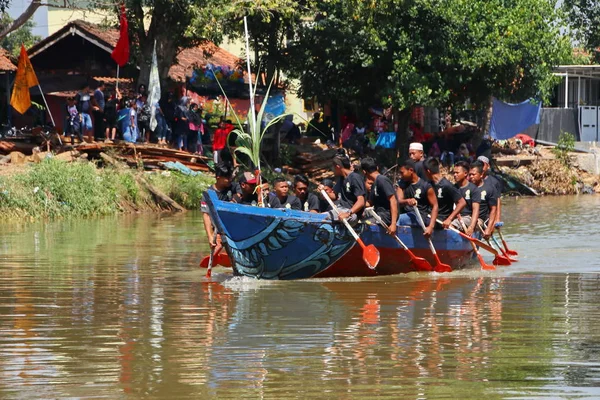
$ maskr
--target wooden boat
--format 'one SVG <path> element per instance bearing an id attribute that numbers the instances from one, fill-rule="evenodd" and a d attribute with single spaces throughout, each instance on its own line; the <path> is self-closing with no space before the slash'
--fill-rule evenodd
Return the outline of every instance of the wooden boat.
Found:
<path id="1" fill-rule="evenodd" d="M 363 261 L 361 249 L 343 225 L 337 221 L 331 221 L 328 214 L 318 214 L 285 209 L 270 209 L 219 201 L 215 193 L 209 190 L 207 206 L 212 220 L 221 236 L 235 275 L 249 276 L 259 279 L 284 280 L 330 277 L 355 277 L 388 275 L 411 272 L 413 268 L 407 253 L 378 225 L 360 224 L 359 233 L 365 244 L 374 244 L 381 253 L 381 261 L 375 270 L 369 269 Z M 432 236 L 432 240 L 442 261 L 455 269 L 463 268 L 470 263 L 473 251 L 470 243 L 454 232 L 446 230 L 436 230 Z M 435 264 L 422 230 L 418 227 L 400 226 L 396 235 L 418 256 L 425 258 Z"/>

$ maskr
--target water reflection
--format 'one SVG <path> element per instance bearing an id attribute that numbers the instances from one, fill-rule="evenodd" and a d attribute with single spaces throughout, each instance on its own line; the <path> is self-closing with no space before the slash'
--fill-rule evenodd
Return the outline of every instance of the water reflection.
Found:
<path id="1" fill-rule="evenodd" d="M 208 282 L 196 268 L 200 252 L 205 251 L 199 216 L 120 218 L 22 226 L 0 236 L 0 397 L 5 398 L 201 398 L 368 398 L 373 397 L 448 398 L 580 396 L 598 397 L 600 325 L 597 307 L 600 282 L 597 274 L 541 274 L 542 266 L 533 274 L 516 274 L 512 266 L 491 274 L 474 270 L 462 275 L 412 275 L 371 279 L 310 282 L 261 282 L 230 277 L 225 270 L 216 269 L 216 281 Z M 507 228 L 508 237 L 518 246 L 524 246 L 515 232 Z M 526 255 L 523 270 L 536 269 Z M 539 211 L 534 207 L 522 211 L 530 217 Z M 551 254 L 554 263 L 560 263 L 561 252 Z"/>

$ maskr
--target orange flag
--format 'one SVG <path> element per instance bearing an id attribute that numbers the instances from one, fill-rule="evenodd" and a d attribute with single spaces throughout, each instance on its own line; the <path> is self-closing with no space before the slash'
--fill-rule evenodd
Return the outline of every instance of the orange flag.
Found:
<path id="1" fill-rule="evenodd" d="M 10 103 L 13 108 L 20 113 L 23 114 L 28 110 L 31 105 L 30 93 L 29 90 L 31 87 L 39 85 L 37 78 L 24 46 L 22 45 L 18 63 L 18 67 L 14 84 Z"/>

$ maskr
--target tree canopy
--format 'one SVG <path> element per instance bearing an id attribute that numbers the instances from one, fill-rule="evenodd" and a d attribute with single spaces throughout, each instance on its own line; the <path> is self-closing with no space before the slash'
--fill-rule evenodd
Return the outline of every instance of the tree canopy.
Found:
<path id="1" fill-rule="evenodd" d="M 26 23 L 0 40 L 0 46 L 15 56 L 19 56 L 21 45 L 22 44 L 27 48 L 41 40 L 41 36 L 33 35 L 32 30 L 35 25 L 30 19 Z M 7 14 L 3 14 L 0 18 L 0 25 L 4 26 L 10 24 L 13 20 Z"/>
<path id="2" fill-rule="evenodd" d="M 315 3 L 316 8 L 311 22 L 303 24 L 294 43 L 289 49 L 288 70 L 301 81 L 301 91 L 304 96 L 316 96 L 322 99 L 382 101 L 402 109 L 417 104 L 426 105 L 459 104 L 468 98 L 475 102 L 486 102 L 492 95 L 509 100 L 522 100 L 532 96 L 546 97 L 553 87 L 552 68 L 568 57 L 570 50 L 569 40 L 560 33 L 561 20 L 552 3 L 546 0 L 416 0 L 407 1 L 387 0 L 330 0 Z"/>

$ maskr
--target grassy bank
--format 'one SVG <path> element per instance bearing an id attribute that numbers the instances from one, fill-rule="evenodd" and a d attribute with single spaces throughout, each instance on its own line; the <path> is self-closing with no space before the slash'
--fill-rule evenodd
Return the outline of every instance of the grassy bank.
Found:
<path id="1" fill-rule="evenodd" d="M 0 176 L 0 218 L 9 219 L 40 219 L 67 218 L 72 216 L 83 217 L 108 215 L 122 212 L 155 211 L 166 210 L 166 206 L 157 201 L 154 195 L 150 193 L 146 186 L 140 183 L 140 177 L 155 187 L 187 209 L 199 209 L 202 192 L 212 183 L 213 178 L 206 176 L 193 177 L 171 172 L 163 173 L 145 174 L 139 171 L 128 169 L 107 168 L 101 169 L 91 162 L 78 162 L 68 163 L 52 159 L 48 159 L 39 164 L 27 165 L 11 174 Z"/>

